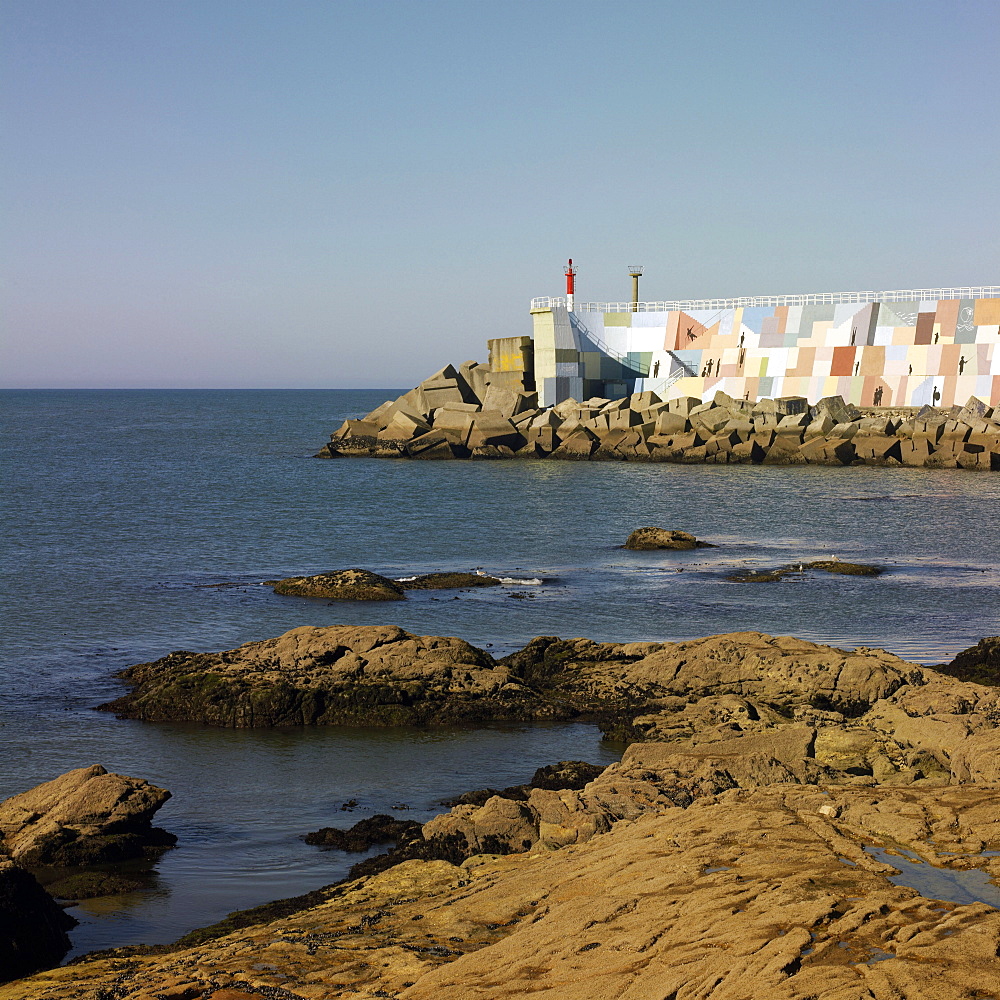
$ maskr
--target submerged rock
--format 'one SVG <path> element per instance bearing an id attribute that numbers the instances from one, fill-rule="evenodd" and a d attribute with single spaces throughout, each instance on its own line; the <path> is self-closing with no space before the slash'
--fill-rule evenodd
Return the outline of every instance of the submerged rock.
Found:
<path id="1" fill-rule="evenodd" d="M 56 867 L 83 866 L 138 857 L 170 847 L 177 837 L 151 825 L 152 816 L 170 797 L 170 793 L 144 780 L 111 773 L 99 765 L 74 770 L 0 803 L 0 848 L 22 864 L 33 867 Z"/>
<path id="2" fill-rule="evenodd" d="M 31 874 L 10 860 L 0 857 L 0 982 L 6 982 L 58 964 L 72 946 L 66 932 L 77 923 L 45 891 Z"/>
<path id="3" fill-rule="evenodd" d="M 796 562 L 775 569 L 765 570 L 746 570 L 727 575 L 726 579 L 732 582 L 777 582 L 787 576 L 813 570 L 836 575 L 875 577 L 880 576 L 884 571 L 883 567 L 872 565 L 848 562 L 836 559 Z"/>
<path id="4" fill-rule="evenodd" d="M 415 839 L 421 837 L 421 824 L 415 821 L 399 820 L 387 814 L 377 814 L 360 821 L 346 830 L 329 826 L 308 834 L 303 838 L 307 844 L 353 852 L 364 851 L 374 845 L 392 842 L 398 845 L 401 841 Z"/>
<path id="5" fill-rule="evenodd" d="M 692 534 L 677 530 L 672 530 L 655 527 L 645 527 L 633 531 L 629 536 L 624 546 L 626 549 L 641 550 L 673 549 L 682 550 L 711 547 L 716 547 L 709 543 L 699 540 Z"/>
<path id="6" fill-rule="evenodd" d="M 137 879 L 124 877 L 105 871 L 90 871 L 75 874 L 45 884 L 44 889 L 54 897 L 66 900 L 82 900 L 123 894 L 132 892 L 143 887 L 145 883 Z"/>
<path id="7" fill-rule="evenodd" d="M 366 570 L 353 568 L 301 577 L 293 577 L 269 582 L 276 594 L 332 600 L 372 601 L 401 600 L 405 597 L 402 587 L 395 581 Z"/>
<path id="8" fill-rule="evenodd" d="M 501 586 L 501 580 L 484 574 L 461 572 L 437 572 L 418 576 L 413 579 L 396 581 L 405 590 L 450 589 Z"/>

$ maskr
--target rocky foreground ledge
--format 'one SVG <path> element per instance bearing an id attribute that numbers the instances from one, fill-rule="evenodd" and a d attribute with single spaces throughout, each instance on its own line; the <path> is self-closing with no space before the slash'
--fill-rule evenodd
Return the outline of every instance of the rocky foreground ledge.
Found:
<path id="1" fill-rule="evenodd" d="M 611 697 L 643 739 L 582 787 L 522 786 L 455 808 L 423 825 L 421 839 L 383 860 L 381 871 L 230 918 L 157 953 L 93 958 L 0 988 L 2 1000 L 168 997 L 211 1000 L 370 998 L 628 998 L 700 997 L 709 1000 L 917 1000 L 984 1000 L 1000 980 L 1000 885 L 1000 785 L 1000 708 L 995 641 L 983 641 L 940 673 L 867 648 L 851 653 L 790 638 L 742 632 L 683 643 L 611 644 L 541 638 L 498 664 L 510 682 L 541 697 L 581 706 Z M 936 873 L 923 890 L 896 883 L 905 881 Z M 970 673 L 992 678 L 993 685 L 964 681 Z"/>
<path id="2" fill-rule="evenodd" d="M 520 458 L 697 463 L 746 463 L 776 465 L 871 465 L 1000 470 L 1000 415 L 974 396 L 962 407 L 893 410 L 859 409 L 835 395 L 811 405 L 802 396 L 749 402 L 720 392 L 708 403 L 692 397 L 663 401 L 655 392 L 643 392 L 621 399 L 567 400 L 551 407 L 539 408 L 538 397 L 508 372 L 494 372 L 477 362 L 467 362 L 457 370 L 449 365 L 397 400 L 387 401 L 363 418 L 346 420 L 317 455 L 326 459 L 343 456 L 431 459 L 499 459 Z"/>

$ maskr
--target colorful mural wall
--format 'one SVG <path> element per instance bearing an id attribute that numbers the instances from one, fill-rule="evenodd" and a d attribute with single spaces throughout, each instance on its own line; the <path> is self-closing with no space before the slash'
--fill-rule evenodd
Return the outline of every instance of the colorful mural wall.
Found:
<path id="1" fill-rule="evenodd" d="M 796 296 L 783 299 L 794 304 L 679 308 L 656 310 L 656 304 L 639 303 L 640 311 L 620 311 L 628 306 L 593 303 L 578 305 L 571 314 L 560 300 L 536 300 L 533 304 L 535 375 L 543 406 L 568 398 L 615 397 L 651 389 L 665 399 L 688 395 L 710 400 L 717 390 L 749 400 L 801 395 L 811 402 L 834 394 L 860 406 L 962 405 L 973 395 L 992 405 L 1000 404 L 1000 289 L 994 297 L 795 304 Z"/>

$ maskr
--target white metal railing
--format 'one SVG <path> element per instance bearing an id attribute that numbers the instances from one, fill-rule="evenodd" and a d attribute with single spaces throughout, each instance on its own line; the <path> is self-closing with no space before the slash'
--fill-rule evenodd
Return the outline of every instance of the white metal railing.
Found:
<path id="1" fill-rule="evenodd" d="M 1000 285 L 918 289 L 801 294 L 770 296 L 753 296 L 724 299 L 680 300 L 653 302 L 575 302 L 574 312 L 657 312 L 701 310 L 720 310 L 751 307 L 764 307 L 881 302 L 907 302 L 946 299 L 1000 298 Z M 531 310 L 548 309 L 566 305 L 566 297 L 538 297 L 531 300 Z"/>
<path id="2" fill-rule="evenodd" d="M 573 311 L 570 315 L 571 326 L 575 327 L 582 336 L 589 340 L 604 354 L 610 357 L 626 368 L 635 372 L 645 378 L 649 373 L 649 364 L 643 366 L 641 362 L 633 363 L 626 353 L 622 353 L 608 345 L 605 341 L 588 329 Z"/>

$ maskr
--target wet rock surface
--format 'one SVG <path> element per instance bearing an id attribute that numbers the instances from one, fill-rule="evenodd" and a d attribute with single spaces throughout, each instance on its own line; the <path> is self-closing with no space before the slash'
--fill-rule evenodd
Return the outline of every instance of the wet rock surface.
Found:
<path id="1" fill-rule="evenodd" d="M 111 773 L 99 765 L 74 770 L 0 803 L 0 850 L 22 864 L 31 867 L 59 867 L 92 865 L 158 853 L 176 842 L 176 837 L 151 825 L 151 818 L 169 798 L 171 793 L 144 780 Z"/>
<path id="2" fill-rule="evenodd" d="M 501 586 L 501 580 L 484 574 L 459 572 L 439 572 L 420 575 L 411 580 L 398 580 L 399 585 L 405 590 L 456 589 Z"/>
<path id="3" fill-rule="evenodd" d="M 126 877 L 106 871 L 87 871 L 73 874 L 44 883 L 45 890 L 55 898 L 75 901 L 129 893 L 145 887 L 146 881 L 139 879 Z"/>
<path id="4" fill-rule="evenodd" d="M 849 562 L 836 559 L 807 561 L 792 563 L 772 570 L 748 570 L 728 575 L 725 579 L 735 582 L 777 582 L 788 576 L 796 575 L 809 571 L 823 572 L 835 575 L 874 577 L 880 576 L 884 572 L 884 568 L 872 565 Z"/>
<path id="5" fill-rule="evenodd" d="M 77 922 L 62 910 L 29 873 L 9 859 L 0 857 L 0 983 L 19 978 L 58 963 L 69 950 L 70 944 L 67 932 Z"/>
<path id="6" fill-rule="evenodd" d="M 960 653 L 948 664 L 937 667 L 938 671 L 960 679 L 993 686 L 1000 686 L 1000 636 L 982 638 L 977 645 Z"/>
<path id="7" fill-rule="evenodd" d="M 964 407 L 862 410 L 834 395 L 811 404 L 801 396 L 749 401 L 718 392 L 710 402 L 691 397 L 663 400 L 654 392 L 639 392 L 623 399 L 569 399 L 550 407 L 539 407 L 529 363 L 510 370 L 491 340 L 491 364 L 465 363 L 459 370 L 449 365 L 397 400 L 389 400 L 362 418 L 345 421 L 317 455 L 326 458 L 345 456 L 423 459 L 482 459 L 549 458 L 558 460 L 793 465 L 865 465 L 1000 470 L 1000 414 L 973 396 Z"/>

